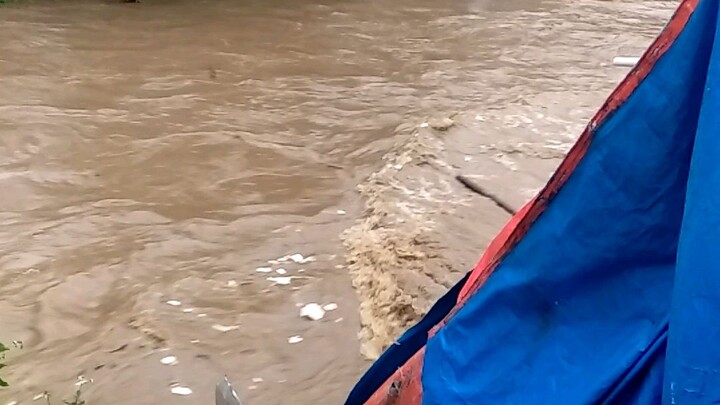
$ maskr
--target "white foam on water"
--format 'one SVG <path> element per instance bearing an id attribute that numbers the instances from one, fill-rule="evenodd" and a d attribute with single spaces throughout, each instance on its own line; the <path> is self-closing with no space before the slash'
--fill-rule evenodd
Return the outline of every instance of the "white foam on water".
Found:
<path id="1" fill-rule="evenodd" d="M 218 324 L 214 324 L 213 326 L 212 324 L 212 329 L 225 333 L 226 332 L 237 330 L 240 328 L 239 325 L 229 325 L 229 326 Z"/>
<path id="2" fill-rule="evenodd" d="M 268 277 L 267 280 L 275 283 L 279 285 L 288 285 L 291 283 L 292 277 Z"/>

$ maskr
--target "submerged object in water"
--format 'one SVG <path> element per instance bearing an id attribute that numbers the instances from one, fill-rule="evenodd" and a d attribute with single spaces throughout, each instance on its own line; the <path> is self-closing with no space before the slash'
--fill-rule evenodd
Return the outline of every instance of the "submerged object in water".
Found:
<path id="1" fill-rule="evenodd" d="M 419 323 L 410 329 L 371 366 L 349 395 L 347 405 L 427 405 L 589 403 L 634 404 L 703 404 L 720 402 L 720 160 L 720 68 L 719 0 L 683 0 L 671 21 L 597 113 L 546 186 L 516 214 L 492 242 L 476 267 L 441 299 Z"/>
<path id="2" fill-rule="evenodd" d="M 226 377 L 216 385 L 215 396 L 215 405 L 242 405 L 238 396 L 236 392 Z"/>

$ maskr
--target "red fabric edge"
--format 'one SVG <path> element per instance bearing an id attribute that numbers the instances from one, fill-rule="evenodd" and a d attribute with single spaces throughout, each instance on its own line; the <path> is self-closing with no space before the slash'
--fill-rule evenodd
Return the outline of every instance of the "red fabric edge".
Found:
<path id="1" fill-rule="evenodd" d="M 700 0 L 684 0 L 662 32 L 644 54 L 638 63 L 618 86 L 595 115 L 549 181 L 536 197 L 511 219 L 491 243 L 458 296 L 458 305 L 435 330 L 449 319 L 479 288 L 495 269 L 499 263 L 526 234 L 532 225 L 546 208 L 552 199 L 564 185 L 586 153 L 596 129 L 614 112 L 624 103 L 651 71 L 657 62 L 671 46 L 683 30 Z"/>
<path id="2" fill-rule="evenodd" d="M 424 347 L 416 353 L 381 386 L 366 403 L 366 405 L 420 405 L 422 401 L 422 393 L 421 376 L 424 357 L 425 349 Z"/>
<path id="3" fill-rule="evenodd" d="M 514 216 L 510 220 L 489 245 L 459 295 L 457 304 L 443 320 L 430 331 L 429 335 L 433 336 L 441 328 L 458 312 L 467 301 L 486 281 L 501 261 L 527 233 L 529 229 L 546 208 L 554 196 L 558 193 L 585 155 L 597 127 L 601 124 L 624 103 L 651 71 L 657 62 L 671 46 L 683 30 L 697 6 L 700 0 L 683 0 L 662 32 L 644 54 L 639 62 L 613 92 L 595 115 L 544 188 Z M 420 405 L 422 401 L 422 384 L 421 379 L 425 348 L 423 347 L 401 367 L 371 396 L 365 405 Z"/>

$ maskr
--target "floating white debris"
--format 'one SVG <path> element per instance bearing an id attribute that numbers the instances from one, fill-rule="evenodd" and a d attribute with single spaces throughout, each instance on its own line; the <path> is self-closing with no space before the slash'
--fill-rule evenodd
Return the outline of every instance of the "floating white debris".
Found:
<path id="1" fill-rule="evenodd" d="M 256 269 L 256 272 L 261 273 L 269 273 L 273 271 L 272 268 L 268 267 L 260 267 Z"/>
<path id="2" fill-rule="evenodd" d="M 204 313 L 201 313 L 197 315 L 197 317 L 202 318 L 206 317 L 208 315 Z"/>
<path id="3" fill-rule="evenodd" d="M 181 304 L 181 302 L 177 300 L 170 300 L 166 302 L 168 305 L 175 306 L 180 306 Z"/>
<path id="4" fill-rule="evenodd" d="M 342 322 L 344 318 L 341 317 L 337 319 L 333 322 L 337 323 Z"/>
<path id="5" fill-rule="evenodd" d="M 288 343 L 293 344 L 299 343 L 303 341 L 303 338 L 299 336 L 293 336 L 288 338 Z"/>
<path id="6" fill-rule="evenodd" d="M 289 285 L 291 282 L 292 277 L 268 277 L 267 280 L 275 283 L 279 285 Z"/>
<path id="7" fill-rule="evenodd" d="M 639 61 L 641 59 L 638 57 L 630 57 L 618 56 L 613 58 L 613 65 L 617 66 L 626 67 L 632 67 L 636 65 Z"/>
<path id="8" fill-rule="evenodd" d="M 37 401 L 45 398 L 49 395 L 48 394 L 47 392 L 43 392 L 45 393 L 37 394 L 37 395 L 33 397 L 33 401 Z"/>
<path id="9" fill-rule="evenodd" d="M 478 114 L 478 115 L 475 116 L 475 120 L 480 121 L 485 121 L 484 117 Z"/>
<path id="10" fill-rule="evenodd" d="M 303 317 L 308 318 L 315 321 L 322 319 L 325 315 L 325 311 L 319 304 L 315 303 L 310 303 L 301 308 L 300 312 L 300 316 Z"/>
<path id="11" fill-rule="evenodd" d="M 269 260 L 268 263 L 272 265 L 276 265 L 280 263 L 276 260 Z"/>
<path id="12" fill-rule="evenodd" d="M 190 341 L 190 343 L 195 344 L 201 343 L 200 342 L 200 340 L 196 339 L 194 339 Z"/>
<path id="13" fill-rule="evenodd" d="M 173 365 L 177 364 L 177 358 L 174 356 L 167 356 L 165 357 L 164 357 L 160 360 L 161 364 L 166 365 Z"/>
<path id="14" fill-rule="evenodd" d="M 287 273 L 287 271 L 285 270 L 286 269 L 280 268 L 276 270 L 276 273 L 282 275 L 288 274 Z"/>
<path id="15" fill-rule="evenodd" d="M 228 326 L 219 324 L 215 324 L 211 326 L 213 329 L 224 333 L 227 332 L 237 330 L 240 328 L 239 325 L 232 325 Z"/>
<path id="16" fill-rule="evenodd" d="M 336 211 L 338 215 L 345 215 L 346 213 L 346 211 L 341 209 L 339 209 Z"/>
<path id="17" fill-rule="evenodd" d="M 426 122 L 424 122 L 420 124 L 419 127 L 421 128 L 425 128 L 429 127 L 429 124 Z"/>
<path id="18" fill-rule="evenodd" d="M 252 382 L 258 384 L 256 383 L 261 383 L 265 380 L 263 378 L 255 377 L 256 378 L 252 378 Z"/>
<path id="19" fill-rule="evenodd" d="M 192 394 L 193 391 L 188 387 L 182 386 L 176 386 L 171 388 L 171 393 L 176 395 L 185 396 Z"/>
<path id="20" fill-rule="evenodd" d="M 288 256 L 289 259 L 296 263 L 303 264 L 315 261 L 315 258 L 311 256 L 307 257 L 305 257 L 301 254 L 297 253 L 292 255 Z M 344 215 L 346 212 L 342 210 L 338 210 L 338 214 Z"/>
<path id="21" fill-rule="evenodd" d="M 291 260 L 297 263 L 302 263 L 304 259 L 303 255 L 298 253 L 288 256 L 288 258 Z"/>
<path id="22" fill-rule="evenodd" d="M 257 388 L 257 386 L 255 385 L 251 385 L 246 388 L 249 390 L 256 390 Z"/>
<path id="23" fill-rule="evenodd" d="M 233 288 L 238 287 L 238 282 L 234 280 L 228 280 L 226 284 L 228 287 Z"/>
<path id="24" fill-rule="evenodd" d="M 187 313 L 191 313 L 195 310 L 192 308 L 186 308 L 182 310 L 184 311 L 182 312 Z"/>
<path id="25" fill-rule="evenodd" d="M 470 156 L 464 156 L 464 161 L 468 162 L 472 160 L 472 157 Z"/>
<path id="26" fill-rule="evenodd" d="M 16 401 L 12 401 L 10 402 L 9 402 L 5 405 L 16 405 L 19 403 Z"/>
<path id="27" fill-rule="evenodd" d="M 339 306 L 335 303 L 329 303 L 325 305 L 324 304 L 323 309 L 326 311 L 332 311 L 337 309 L 338 307 Z"/>
<path id="28" fill-rule="evenodd" d="M 76 386 L 81 387 L 86 384 L 94 382 L 93 381 L 93 379 L 89 379 L 82 375 L 81 375 L 77 377 L 77 381 L 75 384 Z"/>

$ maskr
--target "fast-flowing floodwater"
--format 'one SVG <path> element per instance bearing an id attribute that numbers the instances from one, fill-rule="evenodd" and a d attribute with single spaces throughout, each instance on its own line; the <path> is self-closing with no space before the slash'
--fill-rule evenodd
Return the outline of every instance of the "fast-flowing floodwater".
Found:
<path id="1" fill-rule="evenodd" d="M 1 374 L 12 385 L 0 391 L 0 402 L 26 404 L 45 390 L 56 400 L 70 396 L 78 374 L 94 379 L 85 389 L 89 405 L 211 403 L 215 383 L 226 373 L 250 404 L 338 404 L 372 358 L 470 267 L 508 216 L 492 202 L 470 193 L 454 181 L 455 174 L 465 174 L 517 207 L 539 189 L 592 114 L 627 70 L 609 65 L 613 55 L 638 55 L 659 31 L 677 3 L 663 1 L 538 0 L 291 0 L 146 0 L 138 5 L 111 1 L 26 1 L 0 6 L 0 342 L 23 341 L 23 349 L 13 349 Z M 299 318 L 299 308 L 308 303 L 338 304 L 318 322 Z M 454 125 L 446 131 L 435 131 L 433 122 L 450 116 Z M 189 387 L 193 393 L 185 397 L 170 394 L 173 386 Z M 161 364 L 172 355 L 177 364 Z"/>

